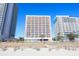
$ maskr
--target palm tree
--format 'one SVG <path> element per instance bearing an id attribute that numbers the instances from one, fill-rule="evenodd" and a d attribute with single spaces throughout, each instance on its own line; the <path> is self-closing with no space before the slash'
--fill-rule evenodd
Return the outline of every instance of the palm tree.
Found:
<path id="1" fill-rule="evenodd" d="M 56 40 L 55 36 L 54 38 L 51 39 L 55 41 L 56 41 Z"/>
<path id="2" fill-rule="evenodd" d="M 19 38 L 20 41 L 24 41 L 24 38 L 22 37 Z"/>
<path id="3" fill-rule="evenodd" d="M 21 41 L 22 45 L 23 48 L 24 41 L 24 38 L 22 37 L 20 37 L 19 40 Z M 23 50 L 24 49 L 22 49 L 22 50 Z"/>
<path id="4" fill-rule="evenodd" d="M 60 33 L 58 33 L 57 37 L 57 41 L 63 41 L 64 37 L 63 35 L 62 37 Z"/>
<path id="5" fill-rule="evenodd" d="M 74 41 L 76 37 L 77 39 L 78 35 L 77 34 L 69 33 L 71 34 L 67 34 L 67 38 L 68 37 L 70 41 Z"/>
<path id="6" fill-rule="evenodd" d="M 17 39 L 14 41 L 18 43 L 18 42 L 21 40 Z"/>
<path id="7" fill-rule="evenodd" d="M 64 37 L 65 36 L 57 36 L 57 41 L 63 41 Z"/>

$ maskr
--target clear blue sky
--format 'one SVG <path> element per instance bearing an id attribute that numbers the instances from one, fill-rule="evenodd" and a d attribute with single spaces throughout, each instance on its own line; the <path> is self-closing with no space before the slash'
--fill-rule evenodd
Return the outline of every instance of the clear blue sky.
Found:
<path id="1" fill-rule="evenodd" d="M 25 29 L 24 31 L 25 27 L 24 29 L 25 23 L 25 15 L 49 15 L 53 18 L 51 19 L 52 23 L 51 25 L 52 27 L 52 35 L 53 37 L 55 33 L 54 32 L 54 21 L 55 21 L 54 17 L 57 15 L 67 15 L 77 17 L 79 17 L 79 4 L 68 4 L 62 3 L 64 4 L 59 3 L 61 4 L 57 3 L 19 3 L 18 5 L 17 3 L 18 9 L 18 13 L 17 24 L 16 33 L 16 37 L 23 37 L 24 35 L 24 33 Z"/>

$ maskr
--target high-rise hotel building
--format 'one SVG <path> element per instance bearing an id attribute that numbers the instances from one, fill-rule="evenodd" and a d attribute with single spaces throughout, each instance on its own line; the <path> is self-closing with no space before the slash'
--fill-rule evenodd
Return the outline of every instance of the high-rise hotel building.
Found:
<path id="1" fill-rule="evenodd" d="M 55 21 L 55 28 L 56 32 L 55 30 L 56 34 L 56 35 L 65 36 L 67 34 L 72 33 L 79 34 L 79 18 L 75 17 L 66 16 L 62 15 L 64 16 L 56 16 Z"/>
<path id="2" fill-rule="evenodd" d="M 26 19 L 25 28 L 25 32 L 26 34 L 25 35 L 26 39 L 31 39 L 37 41 L 41 41 L 41 37 L 42 39 L 42 41 L 46 41 L 51 40 L 51 17 L 47 15 L 26 15 Z"/>
<path id="3" fill-rule="evenodd" d="M 13 38 L 15 35 L 16 24 L 17 18 L 17 8 L 16 4 L 10 3 L 0 3 L 0 40 L 1 38 L 4 39 Z"/>

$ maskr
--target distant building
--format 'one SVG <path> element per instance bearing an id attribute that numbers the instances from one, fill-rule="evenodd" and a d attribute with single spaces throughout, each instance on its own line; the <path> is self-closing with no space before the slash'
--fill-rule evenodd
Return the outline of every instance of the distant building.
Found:
<path id="1" fill-rule="evenodd" d="M 16 4 L 10 3 L 0 3 L 0 40 L 1 38 L 4 39 L 13 38 L 15 35 L 16 24 L 17 18 L 17 8 Z"/>
<path id="2" fill-rule="evenodd" d="M 72 33 L 79 34 L 79 18 L 75 17 L 63 16 L 56 16 L 55 21 L 56 19 L 55 23 L 55 27 L 56 37 L 57 35 L 64 36 L 67 34 Z"/>
<path id="3" fill-rule="evenodd" d="M 36 41 L 46 41 L 51 40 L 51 17 L 47 15 L 27 15 L 26 18 L 25 31 L 26 35 L 25 33 L 25 38 L 30 39 L 31 41 L 31 39 Z M 41 39 L 42 37 L 42 40 Z"/>

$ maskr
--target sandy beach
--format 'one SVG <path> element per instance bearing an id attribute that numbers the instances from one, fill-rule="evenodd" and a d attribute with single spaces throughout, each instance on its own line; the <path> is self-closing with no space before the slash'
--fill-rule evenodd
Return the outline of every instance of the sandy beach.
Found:
<path id="1" fill-rule="evenodd" d="M 3 42 L 1 43 L 0 44 L 0 56 L 63 56 L 61 55 L 66 56 L 79 56 L 79 42 L 51 42 L 53 43 L 47 42 L 48 43 L 42 42 L 35 42 L 37 43 L 33 42 L 17 42 L 19 43 L 15 42 Z"/>
<path id="2" fill-rule="evenodd" d="M 34 49 L 30 48 L 23 49 L 19 49 L 15 51 L 14 52 L 14 48 L 9 48 L 5 51 L 4 52 L 1 48 L 0 51 L 0 56 L 79 56 L 79 50 L 74 51 L 70 50 L 61 49 L 55 50 L 57 49 L 52 49 L 50 52 L 48 48 L 42 48 L 39 50 Z"/>

